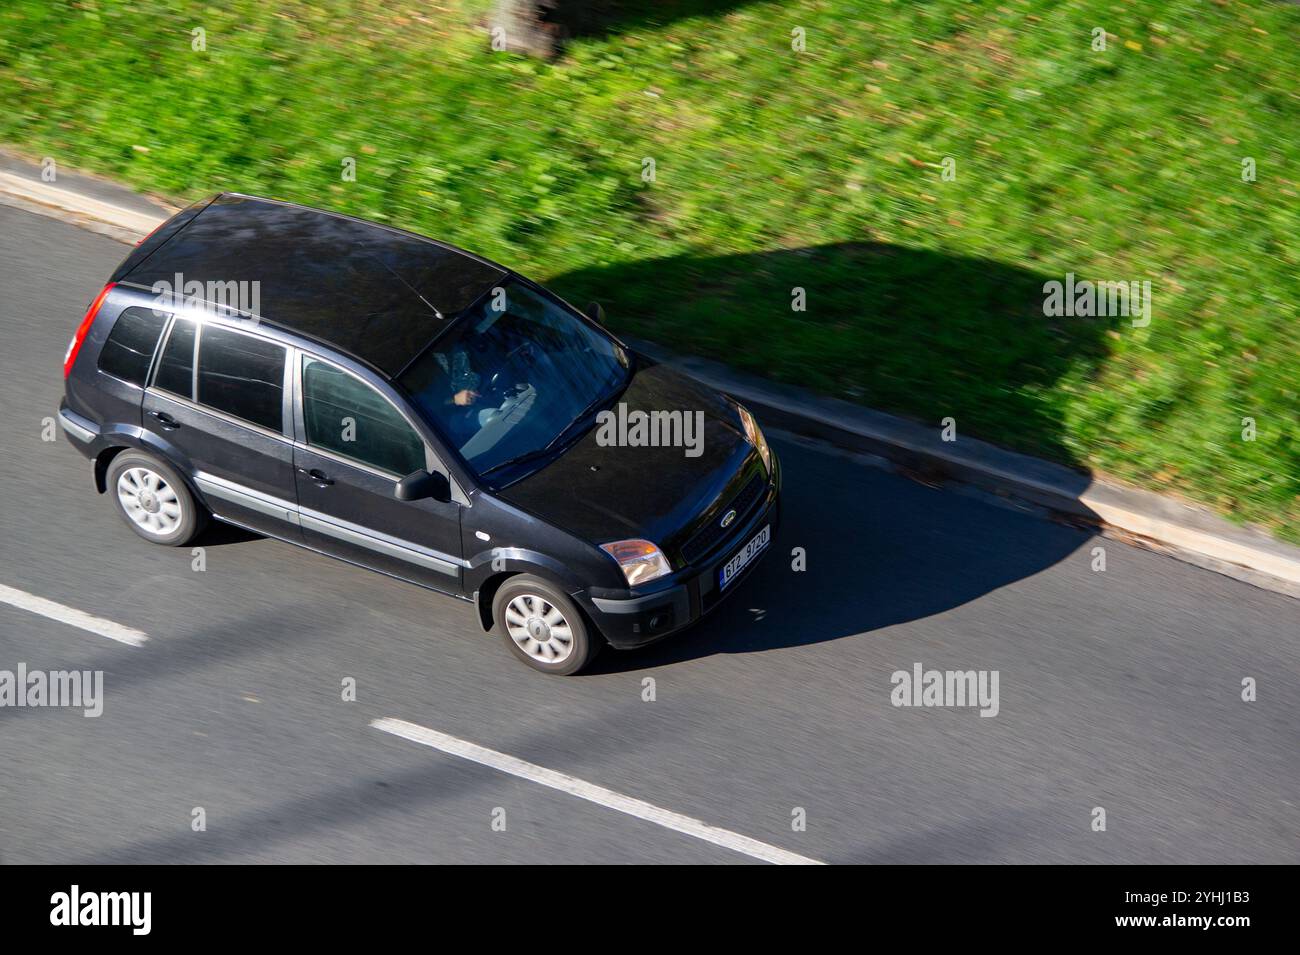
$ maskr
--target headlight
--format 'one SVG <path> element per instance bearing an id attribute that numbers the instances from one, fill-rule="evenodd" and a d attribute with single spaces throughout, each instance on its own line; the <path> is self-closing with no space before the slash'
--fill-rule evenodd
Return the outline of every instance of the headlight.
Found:
<path id="1" fill-rule="evenodd" d="M 648 582 L 671 572 L 671 567 L 659 548 L 651 542 L 640 539 L 632 539 L 603 544 L 599 546 L 618 563 L 630 587 Z"/>
<path id="2" fill-rule="evenodd" d="M 746 434 L 749 441 L 759 452 L 767 472 L 771 474 L 771 451 L 762 432 L 752 414 L 743 406 L 736 404 Z"/>

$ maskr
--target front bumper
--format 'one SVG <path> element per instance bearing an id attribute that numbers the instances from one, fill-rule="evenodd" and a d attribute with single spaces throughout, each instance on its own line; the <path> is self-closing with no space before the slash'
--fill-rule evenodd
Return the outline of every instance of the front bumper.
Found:
<path id="1" fill-rule="evenodd" d="M 627 597 L 594 596 L 586 591 L 573 595 L 608 642 L 617 649 L 633 649 L 656 642 L 693 624 L 710 611 L 724 598 L 739 589 L 741 583 L 773 548 L 780 521 L 780 464 L 774 453 L 772 475 L 762 504 L 737 532 L 707 560 L 676 572 L 670 578 L 654 582 L 656 589 L 649 593 L 633 593 Z M 723 590 L 718 583 L 719 569 L 765 526 L 770 524 L 772 539 Z"/>

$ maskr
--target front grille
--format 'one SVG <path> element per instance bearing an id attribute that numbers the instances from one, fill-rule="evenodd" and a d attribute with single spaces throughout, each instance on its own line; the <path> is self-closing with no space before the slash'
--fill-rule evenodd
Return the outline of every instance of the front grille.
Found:
<path id="1" fill-rule="evenodd" d="M 705 526 L 694 534 L 682 547 L 682 555 L 688 564 L 693 564 L 708 554 L 730 534 L 737 530 L 742 526 L 761 496 L 765 483 L 763 475 L 757 473 L 732 500 L 715 514 Z M 720 526 L 721 516 L 734 508 L 738 517 L 726 528 Z"/>

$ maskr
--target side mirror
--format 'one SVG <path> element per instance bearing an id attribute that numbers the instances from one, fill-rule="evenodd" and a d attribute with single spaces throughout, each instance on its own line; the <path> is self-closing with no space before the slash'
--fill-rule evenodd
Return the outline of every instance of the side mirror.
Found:
<path id="1" fill-rule="evenodd" d="M 598 324 L 603 326 L 605 323 L 605 313 L 603 307 L 597 302 L 592 301 L 586 307 L 586 315 Z"/>
<path id="2" fill-rule="evenodd" d="M 430 498 L 444 502 L 450 500 L 450 485 L 447 477 L 441 473 L 419 470 L 409 474 L 396 483 L 394 491 L 396 499 L 403 501 L 413 501 Z"/>

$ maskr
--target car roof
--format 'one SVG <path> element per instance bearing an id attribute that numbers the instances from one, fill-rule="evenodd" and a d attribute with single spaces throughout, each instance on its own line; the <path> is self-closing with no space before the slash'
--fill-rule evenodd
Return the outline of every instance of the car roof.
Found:
<path id="1" fill-rule="evenodd" d="M 266 323 L 329 346 L 367 364 L 392 379 L 431 342 L 457 313 L 463 311 L 508 274 L 502 267 L 452 246 L 384 225 L 295 204 L 225 192 L 179 214 L 124 262 L 113 280 L 151 289 L 161 282 L 181 294 L 179 283 L 258 283 L 244 287 L 256 310 L 246 303 L 244 310 Z"/>

